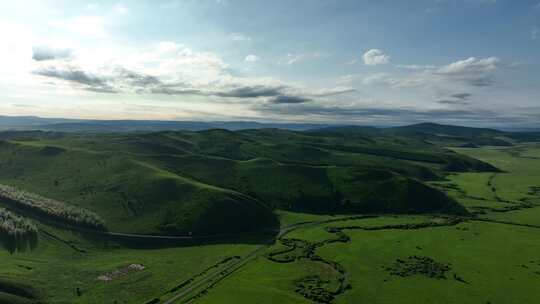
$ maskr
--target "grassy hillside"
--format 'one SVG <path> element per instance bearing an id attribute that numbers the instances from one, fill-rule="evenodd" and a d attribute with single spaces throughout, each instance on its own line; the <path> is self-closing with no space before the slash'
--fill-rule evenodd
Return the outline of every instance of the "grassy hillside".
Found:
<path id="1" fill-rule="evenodd" d="M 150 233 L 206 233 L 243 231 L 276 224 L 270 208 L 279 208 L 317 212 L 360 212 L 365 211 L 414 212 L 457 210 L 449 207 L 449 200 L 428 187 L 422 187 L 417 179 L 436 179 L 446 169 L 453 166 L 461 170 L 492 169 L 482 163 L 430 145 L 417 142 L 408 144 L 393 138 L 378 140 L 322 136 L 279 130 L 268 130 L 233 132 L 224 130 L 209 130 L 200 132 L 168 132 L 134 135 L 59 135 L 55 133 L 23 133 L 19 139 L 12 133 L 6 134 L 9 140 L 2 143 L 0 151 L 4 156 L 1 165 L 0 179 L 8 184 L 85 208 L 103 216 L 109 229 Z M 344 186 L 350 178 L 356 180 L 358 187 L 376 186 L 371 196 Z M 394 188 L 393 198 L 373 200 L 379 190 L 388 186 Z M 429 205 L 416 210 L 418 206 L 393 203 L 408 196 L 403 202 L 418 202 Z M 408 191 L 410 187 L 419 188 L 417 192 Z M 381 171 L 386 178 L 377 177 Z"/>
<path id="2" fill-rule="evenodd" d="M 493 166 L 418 139 L 393 136 L 350 136 L 312 132 L 297 132 L 273 129 L 234 131 L 216 129 L 197 132 L 167 132 L 132 134 L 69 134 L 42 132 L 0 132 L 0 183 L 42 196 L 98 215 L 103 219 L 105 228 L 112 231 L 158 234 L 193 234 L 197 235 L 252 231 L 278 227 L 278 221 L 273 209 L 318 213 L 348 213 L 371 212 L 412 213 L 439 212 L 461 213 L 465 210 L 439 190 L 426 185 L 424 181 L 441 179 L 450 171 L 498 171 Z"/>
<path id="3" fill-rule="evenodd" d="M 271 227 L 277 224 L 270 210 L 259 202 L 247 196 L 237 192 L 210 185 L 167 171 L 125 155 L 95 151 L 79 148 L 66 148 L 54 147 L 33 142 L 23 143 L 4 143 L 1 148 L 0 177 L 3 183 L 95 212 L 103 218 L 109 230 L 144 233 L 207 234 L 255 230 L 262 226 Z"/>

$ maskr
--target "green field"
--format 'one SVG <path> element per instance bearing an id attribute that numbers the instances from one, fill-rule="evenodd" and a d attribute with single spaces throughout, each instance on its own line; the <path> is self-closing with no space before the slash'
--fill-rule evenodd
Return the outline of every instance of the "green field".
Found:
<path id="1" fill-rule="evenodd" d="M 0 143 L 0 183 L 18 195 L 0 197 L 0 208 L 7 208 L 3 233 L 29 226 L 38 239 L 15 250 L 0 250 L 0 303 L 139 303 L 143 304 L 200 303 L 533 303 L 540 294 L 534 288 L 540 281 L 540 152 L 538 144 L 513 141 L 495 146 L 464 148 L 467 143 L 501 143 L 484 132 L 466 139 L 459 128 L 455 136 L 421 135 L 407 129 L 373 135 L 352 133 L 344 136 L 343 129 L 308 132 L 273 130 L 166 132 L 147 134 L 93 134 L 9 133 Z M 103 219 L 98 229 L 77 226 L 70 214 L 87 214 Z M 51 214 L 42 212 L 52 206 L 58 210 Z M 29 200 L 30 205 L 18 204 L 17 200 Z"/>
<path id="2" fill-rule="evenodd" d="M 2 276 L 13 281 L 22 282 L 38 287 L 47 297 L 47 303 L 141 303 L 166 294 L 171 289 L 201 272 L 206 268 L 214 265 L 226 258 L 243 255 L 257 247 L 257 240 L 246 239 L 245 243 L 231 244 L 220 244 L 154 249 L 141 249 L 129 248 L 113 243 L 84 238 L 79 235 L 41 225 L 39 245 L 35 250 L 10 255 L 7 251 L 0 251 L 0 266 L 2 270 Z M 109 282 L 103 282 L 96 279 L 101 275 L 115 271 L 131 264 L 140 264 L 146 266 L 144 270 L 130 273 L 116 278 Z M 0 303 L 4 302 L 0 293 Z M 81 291 L 79 296 L 77 290 Z"/>
<path id="3" fill-rule="evenodd" d="M 505 172 L 496 174 L 492 182 L 496 193 L 488 185 L 488 180 L 495 173 L 467 173 L 451 174 L 446 182 L 436 182 L 443 184 L 452 184 L 452 188 L 446 188 L 449 194 L 473 212 L 478 207 L 486 207 L 478 217 L 479 221 L 474 218 L 453 226 L 429 227 L 418 229 L 402 229 L 362 230 L 358 227 L 380 227 L 434 220 L 427 216 L 403 216 L 370 218 L 330 223 L 296 229 L 284 237 L 314 243 L 336 239 L 336 235 L 327 231 L 328 227 L 357 227 L 342 231 L 351 239 L 347 242 L 333 242 L 317 248 L 315 253 L 323 259 L 339 263 L 347 272 L 347 278 L 351 288 L 336 296 L 332 303 L 534 303 L 540 294 L 534 286 L 540 283 L 540 262 L 538 255 L 540 236 L 540 194 L 531 192 L 530 188 L 540 184 L 540 160 L 520 157 L 513 152 L 515 148 L 487 148 L 457 149 L 457 151 L 493 164 Z M 279 243 L 227 281 L 211 290 L 199 303 L 313 303 L 298 293 L 297 285 L 307 277 L 316 276 L 322 281 L 318 287 L 331 293 L 336 291 L 336 283 L 341 275 L 323 263 L 303 257 L 289 263 L 277 263 L 267 258 L 273 252 L 288 248 Z M 444 279 L 436 278 L 420 273 L 404 276 L 391 275 L 386 269 L 398 260 L 405 260 L 412 256 L 427 257 L 439 263 L 450 265 Z M 538 153 L 537 146 L 520 145 L 518 149 L 529 154 Z M 504 210 L 509 206 L 521 206 L 526 203 L 530 208 Z M 296 249 L 288 254 L 302 257 L 302 250 Z"/>
<path id="4" fill-rule="evenodd" d="M 322 247 L 317 252 L 321 257 L 338 262 L 347 270 L 352 288 L 336 298 L 335 303 L 355 303 L 359 302 L 384 303 L 533 303 L 538 295 L 534 286 L 540 283 L 540 262 L 538 255 L 540 236 L 536 229 L 489 223 L 470 222 L 451 227 L 442 227 L 417 230 L 346 231 L 351 238 L 351 243 L 336 243 Z M 316 275 L 331 277 L 333 273 L 325 273 L 324 265 L 316 262 L 302 260 L 289 264 L 274 263 L 262 257 L 210 292 L 207 297 L 202 299 L 201 303 L 294 303 L 303 303 L 294 290 L 295 283 L 307 276 Z M 390 275 L 384 268 L 397 261 L 414 255 L 430 257 L 437 261 L 452 264 L 446 279 L 436 279 L 420 275 L 405 277 Z M 318 226 L 307 232 L 306 240 L 323 240 L 330 237 Z M 454 280 L 453 273 L 467 282 Z M 379 224 L 388 224 L 382 218 Z"/>

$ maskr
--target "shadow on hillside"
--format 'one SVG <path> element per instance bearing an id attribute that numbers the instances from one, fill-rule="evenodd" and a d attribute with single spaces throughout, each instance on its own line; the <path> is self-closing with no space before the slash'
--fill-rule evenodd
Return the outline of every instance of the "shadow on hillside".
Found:
<path id="1" fill-rule="evenodd" d="M 198 236 L 181 238 L 171 237 L 120 235 L 109 235 L 97 233 L 85 232 L 76 232 L 79 236 L 92 243 L 98 245 L 109 246 L 116 244 L 126 248 L 139 249 L 154 249 L 163 248 L 184 247 L 229 244 L 252 244 L 252 245 L 273 243 L 279 232 L 276 228 L 264 231 L 236 234 L 220 235 Z"/>
<path id="2" fill-rule="evenodd" d="M 76 226 L 62 222 L 56 218 L 37 213 L 30 209 L 26 208 L 19 208 L 14 204 L 7 204 L 11 201 L 0 198 L 0 206 L 7 207 L 12 211 L 34 220 L 41 224 L 53 227 L 61 230 L 68 231 L 85 240 L 98 246 L 108 247 L 117 245 L 128 248 L 137 248 L 146 249 L 197 246 L 224 244 L 265 244 L 273 241 L 279 232 L 279 222 L 275 215 L 266 221 L 266 223 L 258 223 L 267 227 L 262 230 L 254 231 L 254 227 L 244 227 L 245 230 L 250 232 L 235 232 L 220 234 L 192 235 L 179 236 L 173 232 L 168 233 L 164 232 L 163 235 L 147 235 L 127 234 L 110 232 L 102 230 L 96 230 L 88 227 Z M 39 232 L 70 247 L 76 251 L 85 252 L 84 250 L 77 248 L 74 243 L 61 237 L 40 228 Z M 0 236 L 0 248 L 7 244 L 6 249 L 10 249 L 13 244 L 7 243 Z M 37 244 L 37 238 L 34 243 L 29 247 L 34 248 Z M 243 228 L 235 228 L 240 230 Z"/>

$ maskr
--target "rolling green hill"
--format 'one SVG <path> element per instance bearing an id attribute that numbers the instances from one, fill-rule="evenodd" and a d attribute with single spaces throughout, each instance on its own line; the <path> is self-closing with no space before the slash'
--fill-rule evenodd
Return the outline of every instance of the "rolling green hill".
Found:
<path id="1" fill-rule="evenodd" d="M 268 208 L 252 198 L 234 191 L 203 183 L 159 168 L 124 154 L 100 152 L 79 148 L 65 148 L 42 146 L 35 142 L 21 143 L 4 143 L 1 150 L 2 160 L 0 173 L 3 183 L 95 212 L 104 218 L 106 228 L 113 231 L 147 233 L 204 234 L 246 231 L 255 229 L 262 225 L 272 226 L 274 221 L 272 213 Z"/>
<path id="2" fill-rule="evenodd" d="M 273 210 L 280 209 L 316 213 L 354 213 L 367 212 L 412 213 L 440 212 L 463 213 L 464 209 L 440 191 L 427 185 L 425 181 L 442 179 L 448 171 L 498 171 L 491 165 L 415 138 L 392 136 L 345 136 L 341 134 L 302 132 L 272 129 L 233 131 L 215 129 L 196 132 L 167 132 L 131 134 L 68 134 L 44 132 L 0 132 L 0 183 L 95 213 L 103 219 L 105 228 L 110 231 L 151 234 L 188 234 L 199 235 L 229 233 L 274 229 L 279 224 Z"/>

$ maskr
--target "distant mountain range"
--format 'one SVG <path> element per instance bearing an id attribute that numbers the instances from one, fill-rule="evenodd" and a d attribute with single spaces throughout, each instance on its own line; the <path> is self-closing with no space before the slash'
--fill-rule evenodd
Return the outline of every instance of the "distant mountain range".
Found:
<path id="1" fill-rule="evenodd" d="M 44 118 L 32 116 L 0 116 L 0 130 L 37 130 L 67 132 L 91 132 L 95 133 L 110 132 L 133 132 L 140 131 L 145 132 L 170 130 L 174 131 L 181 130 L 198 131 L 212 129 L 224 129 L 233 130 L 275 128 L 294 130 L 300 131 L 325 127 L 330 125 L 295 123 L 263 123 L 251 121 L 171 121 L 149 120 L 95 120 L 52 118 Z"/>
<path id="2" fill-rule="evenodd" d="M 130 132 L 177 131 L 181 130 L 196 131 L 215 129 L 239 130 L 273 128 L 300 131 L 312 130 L 319 132 L 374 134 L 381 133 L 403 135 L 417 133 L 440 134 L 446 134 L 454 136 L 489 135 L 502 134 L 507 132 L 491 129 L 444 125 L 432 123 L 422 123 L 405 126 L 393 127 L 377 127 L 353 125 L 327 124 L 303 123 L 267 123 L 251 121 L 173 121 L 151 120 L 99 120 L 52 118 L 45 118 L 34 116 L 0 116 L 0 131 L 13 130 L 37 130 L 63 132 L 84 132 L 95 133 Z M 540 129 L 519 129 L 507 131 L 518 132 L 540 132 Z"/>

